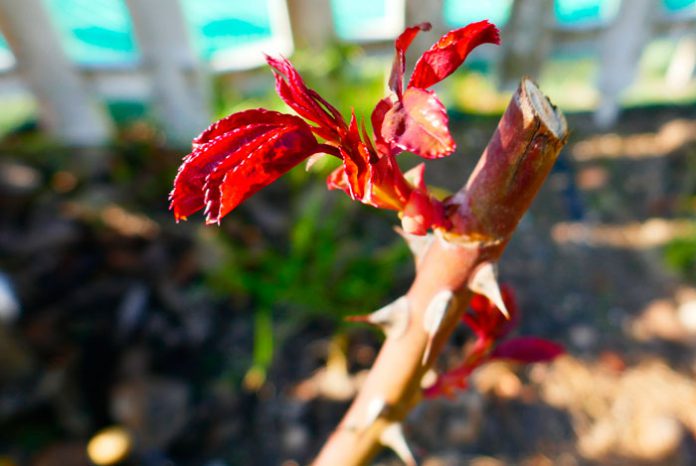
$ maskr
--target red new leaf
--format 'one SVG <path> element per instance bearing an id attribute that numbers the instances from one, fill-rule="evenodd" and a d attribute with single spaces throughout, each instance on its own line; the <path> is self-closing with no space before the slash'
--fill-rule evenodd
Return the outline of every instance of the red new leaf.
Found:
<path id="1" fill-rule="evenodd" d="M 517 325 L 519 317 L 519 312 L 515 297 L 510 286 L 503 285 L 501 288 L 503 299 L 510 316 L 508 320 L 493 302 L 483 295 L 477 294 L 473 295 L 470 303 L 471 311 L 466 313 L 462 316 L 462 320 L 470 327 L 480 340 L 487 342 L 492 342 L 500 339 L 504 337 Z"/>
<path id="2" fill-rule="evenodd" d="M 413 188 L 406 180 L 400 170 L 393 156 L 386 155 L 374 162 L 363 165 L 362 162 L 357 163 L 343 154 L 344 163 L 333 171 L 327 179 L 327 187 L 331 190 L 342 190 L 352 198 L 361 202 L 378 208 L 402 211 L 411 195 Z"/>
<path id="3" fill-rule="evenodd" d="M 423 54 L 416 64 L 408 86 L 425 89 L 437 83 L 455 71 L 463 62 L 471 51 L 479 45 L 486 43 L 500 44 L 499 30 L 492 24 L 485 20 L 450 32 L 445 35 L 427 51 Z"/>
<path id="4" fill-rule="evenodd" d="M 395 55 L 389 80 L 389 87 L 400 99 L 403 91 L 403 78 L 405 71 L 405 54 L 408 48 L 416 36 L 421 31 L 428 31 L 431 27 L 430 23 L 425 22 L 414 26 L 406 28 L 397 38 L 395 42 Z"/>
<path id="5" fill-rule="evenodd" d="M 371 183 L 370 168 L 369 164 L 366 159 L 359 157 L 354 157 L 342 148 L 340 148 L 341 155 L 343 159 L 343 170 L 344 170 L 347 189 L 346 191 L 352 199 L 362 201 L 369 192 Z"/>
<path id="6" fill-rule="evenodd" d="M 315 91 L 308 88 L 295 68 L 287 59 L 267 56 L 266 60 L 273 69 L 276 83 L 276 90 L 278 94 L 284 101 L 288 105 L 301 116 L 320 126 L 311 128 L 315 133 L 328 141 L 339 141 L 347 129 L 344 121 L 339 111 L 325 100 Z"/>
<path id="7" fill-rule="evenodd" d="M 453 153 L 455 145 L 449 130 L 446 110 L 435 94 L 425 89 L 429 81 L 441 79 L 456 68 L 472 48 L 482 42 L 497 42 L 497 29 L 484 21 L 446 35 L 421 58 L 408 87 L 404 91 L 405 53 L 419 32 L 431 28 L 427 22 L 406 29 L 395 41 L 395 56 L 389 83 L 393 93 L 378 103 L 371 116 L 375 144 L 363 125 L 360 130 L 354 114 L 348 124 L 338 110 L 307 86 L 293 65 L 285 58 L 266 57 L 274 73 L 277 93 L 300 117 L 259 109 L 236 113 L 213 124 L 193 141 L 193 151 L 184 158 L 170 195 L 171 207 L 178 221 L 204 208 L 207 223 L 216 223 L 241 202 L 300 162 L 318 153 L 328 154 L 341 158 L 342 164 L 327 179 L 328 188 L 344 190 L 351 198 L 376 207 L 399 211 L 406 231 L 422 235 L 432 228 L 451 228 L 443 203 L 430 194 L 424 182 L 422 166 L 411 183 L 405 178 L 394 158 L 399 152 L 410 151 L 425 158 L 440 158 Z M 324 139 L 321 145 L 314 136 Z"/>
<path id="8" fill-rule="evenodd" d="M 370 197 L 367 203 L 378 208 L 397 210 L 403 210 L 413 188 L 406 179 L 400 169 L 394 157 L 390 155 L 385 155 L 370 166 L 372 170 L 372 186 L 370 192 Z"/>
<path id="9" fill-rule="evenodd" d="M 409 196 L 406 204 L 403 208 L 401 213 L 402 227 L 406 233 L 418 235 L 425 235 L 430 228 L 449 228 L 451 225 L 445 211 L 444 205 L 430 194 L 425 183 L 424 176 L 425 164 L 421 163 L 404 174 L 404 177 L 414 188 Z"/>
<path id="10" fill-rule="evenodd" d="M 205 207 L 206 223 L 218 223 L 221 217 L 227 214 L 241 202 L 263 187 L 271 183 L 290 169 L 314 153 L 321 151 L 323 146 L 318 144 L 307 124 L 299 117 L 263 110 L 248 110 L 228 117 L 212 125 L 195 140 L 193 152 L 185 157 L 174 183 L 174 188 L 170 195 L 170 207 L 178 221 Z M 235 126 L 240 123 L 249 123 L 242 126 Z"/>
<path id="11" fill-rule="evenodd" d="M 528 363 L 547 362 L 552 360 L 565 352 L 564 348 L 558 344 L 548 340 L 536 337 L 518 337 L 500 343 L 495 347 L 490 355 L 491 359 L 507 359 L 522 363 Z"/>
<path id="12" fill-rule="evenodd" d="M 361 139 L 357 124 L 357 120 L 354 113 L 352 113 L 347 133 L 343 139 L 342 144 L 339 149 L 343 163 L 348 189 L 348 193 L 352 199 L 362 201 L 369 192 L 371 183 L 370 168 L 370 155 L 368 147 Z"/>
<path id="13" fill-rule="evenodd" d="M 402 150 L 393 145 L 390 141 L 386 141 L 382 134 L 382 128 L 386 114 L 391 110 L 394 105 L 391 97 L 387 97 L 382 99 L 381 99 L 375 107 L 371 115 L 371 121 L 374 132 L 375 145 L 377 150 L 380 155 L 385 154 L 396 155 Z"/>
<path id="14" fill-rule="evenodd" d="M 394 104 L 385 114 L 380 128 L 376 129 L 387 143 L 400 149 L 412 152 L 424 158 L 433 159 L 448 156 L 455 150 L 456 145 L 448 129 L 448 116 L 444 106 L 437 97 L 434 92 L 416 88 L 408 88 L 404 93 L 402 99 Z"/>

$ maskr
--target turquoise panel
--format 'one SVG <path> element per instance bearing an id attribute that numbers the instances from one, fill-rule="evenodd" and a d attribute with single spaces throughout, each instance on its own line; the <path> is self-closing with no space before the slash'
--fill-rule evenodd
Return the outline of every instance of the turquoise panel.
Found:
<path id="1" fill-rule="evenodd" d="M 662 0 L 662 6 L 666 13 L 669 15 L 693 14 L 696 15 L 696 0 Z"/>
<path id="2" fill-rule="evenodd" d="M 592 26 L 600 24 L 605 24 L 611 21 L 615 16 L 620 5 L 620 0 L 555 0 L 554 5 L 554 10 L 556 21 L 558 25 L 571 28 Z"/>
<path id="3" fill-rule="evenodd" d="M 385 0 L 331 0 L 332 14 L 334 27 L 336 34 L 340 39 L 347 40 L 357 40 L 364 39 L 366 35 L 366 31 L 371 31 L 375 29 L 375 25 L 379 26 L 384 23 L 386 12 Z"/>
<path id="4" fill-rule="evenodd" d="M 444 17 L 445 23 L 451 27 L 462 27 L 470 23 L 487 19 L 494 24 L 501 28 L 508 21 L 512 6 L 512 0 L 490 0 L 482 1 L 460 0 L 445 0 L 444 5 Z"/>
<path id="5" fill-rule="evenodd" d="M 194 45 L 200 55 L 206 59 L 212 58 L 219 52 L 241 47 L 250 43 L 271 38 L 272 34 L 268 1 L 252 0 L 182 0 L 182 6 L 193 37 Z"/>
<path id="6" fill-rule="evenodd" d="M 61 34 L 65 49 L 72 60 L 81 65 L 94 66 L 116 65 L 136 61 L 138 57 L 136 43 L 128 10 L 123 0 L 44 0 L 51 15 Z M 208 0 L 182 0 L 182 7 L 191 32 L 194 47 L 203 58 L 209 59 L 217 53 L 271 37 L 271 28 L 268 1 Z"/>
<path id="7" fill-rule="evenodd" d="M 2 35 L 0 35 L 0 72 L 4 71 L 11 68 L 14 64 L 14 58 L 9 46 Z"/>
<path id="8" fill-rule="evenodd" d="M 69 57 L 78 64 L 90 66 L 108 66 L 134 62 L 137 58 L 137 52 L 130 19 L 128 11 L 123 0 L 44 0 L 51 16 L 59 31 L 66 51 Z"/>

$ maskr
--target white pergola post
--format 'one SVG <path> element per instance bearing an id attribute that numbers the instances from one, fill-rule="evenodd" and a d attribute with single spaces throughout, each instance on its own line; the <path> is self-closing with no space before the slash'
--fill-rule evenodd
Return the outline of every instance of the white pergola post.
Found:
<path id="1" fill-rule="evenodd" d="M 0 27 L 15 57 L 18 71 L 38 100 L 41 124 L 50 132 L 65 143 L 77 146 L 94 146 L 101 145 L 109 139 L 111 126 L 105 110 L 88 92 L 83 80 L 60 46 L 60 38 L 40 0 L 0 0 Z"/>
<path id="2" fill-rule="evenodd" d="M 287 4 L 291 26 L 293 39 L 296 44 L 301 47 L 306 47 L 316 50 L 324 50 L 335 38 L 331 5 L 329 0 L 287 0 Z"/>
<path id="3" fill-rule="evenodd" d="M 209 110 L 207 86 L 197 58 L 192 48 L 179 0 L 125 0 L 132 18 L 136 37 L 142 57 L 142 64 L 149 76 L 153 102 L 156 115 L 164 127 L 168 143 L 172 145 L 187 144 L 209 124 Z"/>
<path id="4" fill-rule="evenodd" d="M 514 90 L 517 86 L 521 77 L 526 75 L 536 80 L 540 74 L 541 68 L 550 49 L 552 38 L 552 32 L 550 26 L 553 19 L 553 0 L 516 0 L 513 4 L 509 20 L 502 30 L 503 35 L 501 57 L 499 65 L 499 85 L 501 89 Z"/>
<path id="5" fill-rule="evenodd" d="M 634 81 L 643 49 L 653 33 L 654 22 L 659 5 L 656 0 L 623 0 L 620 9 L 613 22 L 604 33 L 600 41 L 600 66 L 598 84 L 600 95 L 600 101 L 594 116 L 595 123 L 601 128 L 608 128 L 615 123 L 619 114 L 621 93 Z"/>

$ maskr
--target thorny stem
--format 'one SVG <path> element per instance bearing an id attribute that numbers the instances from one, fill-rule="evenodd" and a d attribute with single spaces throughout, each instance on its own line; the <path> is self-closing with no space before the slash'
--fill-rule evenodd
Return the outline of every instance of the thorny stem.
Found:
<path id="1" fill-rule="evenodd" d="M 498 260 L 514 230 L 547 176 L 567 138 L 567 127 L 563 115 L 553 107 L 532 81 L 524 78 L 502 117 L 494 134 L 467 183 L 451 200 L 454 229 L 432 241 L 417 263 L 416 277 L 406 296 L 409 311 L 404 314 L 409 323 L 404 331 L 389 333 L 365 382 L 340 424 L 330 437 L 312 464 L 316 466 L 365 466 L 384 445 L 394 442 L 384 434 L 395 429 L 387 429 L 402 421 L 421 398 L 421 381 L 434 362 L 468 306 L 472 294 L 468 285 L 481 264 Z M 427 329 L 433 326 L 429 308 L 443 291 L 451 292 L 453 296 L 434 332 L 430 334 Z M 404 461 L 412 463 L 408 456 Z"/>

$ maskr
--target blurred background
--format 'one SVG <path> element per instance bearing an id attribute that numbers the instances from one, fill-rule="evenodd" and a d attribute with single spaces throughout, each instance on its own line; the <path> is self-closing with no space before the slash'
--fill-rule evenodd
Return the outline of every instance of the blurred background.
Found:
<path id="1" fill-rule="evenodd" d="M 696 0 L 255 0 L 0 0 L 0 465 L 305 465 L 338 421 L 374 358 L 382 337 L 370 329 L 344 323 L 342 317 L 376 309 L 404 293 L 414 273 L 409 251 L 392 230 L 396 216 L 351 202 L 342 193 L 326 191 L 324 176 L 333 168 L 327 164 L 307 174 L 301 166 L 241 206 L 218 227 L 205 227 L 199 215 L 177 226 L 166 206 L 177 167 L 194 137 L 213 120 L 242 109 L 261 107 L 288 111 L 276 94 L 262 53 L 289 55 L 309 84 L 346 115 L 353 109 L 366 119 L 384 93 L 395 38 L 406 25 L 430 20 L 434 30 L 420 35 L 411 47 L 408 66 L 445 31 L 487 18 L 501 28 L 503 45 L 479 47 L 457 73 L 438 86 L 459 150 L 447 159 L 428 163 L 426 182 L 453 191 L 464 183 L 522 75 L 530 75 L 567 115 L 572 135 L 545 187 L 520 225 L 501 262 L 501 277 L 515 290 L 523 317 L 519 333 L 555 339 L 569 352 L 550 365 L 523 368 L 493 363 L 475 373 L 469 390 L 452 399 L 428 401 L 415 410 L 405 430 L 424 465 L 696 465 Z M 467 335 L 462 327 L 444 358 L 455 358 Z M 400 464 L 386 453 L 377 464 Z M 399 162 L 409 167 L 417 162 L 405 153 Z"/>

